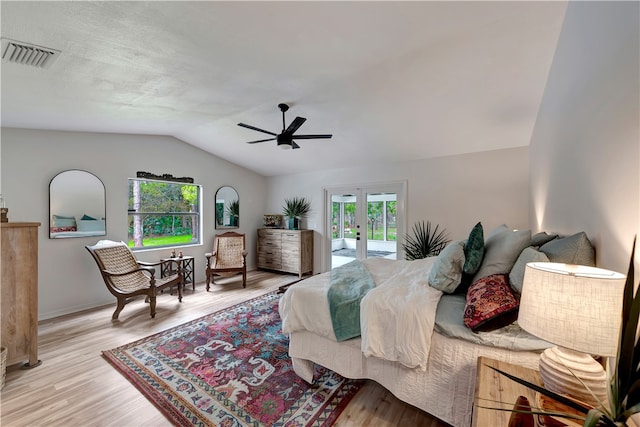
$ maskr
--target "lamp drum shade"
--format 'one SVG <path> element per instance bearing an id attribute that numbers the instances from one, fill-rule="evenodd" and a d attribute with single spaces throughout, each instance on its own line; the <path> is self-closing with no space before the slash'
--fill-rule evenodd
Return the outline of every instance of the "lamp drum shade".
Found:
<path id="1" fill-rule="evenodd" d="M 625 275 L 600 268 L 558 263 L 535 262 L 526 265 L 518 319 L 518 324 L 529 333 L 559 346 L 592 355 L 612 357 L 617 355 L 622 314 L 622 306 Z"/>

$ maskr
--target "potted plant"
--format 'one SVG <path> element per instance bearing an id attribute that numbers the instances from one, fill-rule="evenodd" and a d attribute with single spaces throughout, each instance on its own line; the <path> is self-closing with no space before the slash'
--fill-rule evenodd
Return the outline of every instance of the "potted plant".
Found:
<path id="1" fill-rule="evenodd" d="M 422 259 L 431 256 L 437 256 L 449 242 L 445 229 L 439 230 L 437 223 L 433 229 L 429 221 L 426 222 L 422 221 L 413 225 L 413 235 L 405 235 L 405 241 L 402 245 L 405 252 L 405 260 L 413 260 Z"/>
<path id="2" fill-rule="evenodd" d="M 226 212 L 229 216 L 230 220 L 230 225 L 233 226 L 238 226 L 239 214 L 239 200 L 233 200 L 228 203 L 226 207 Z"/>
<path id="3" fill-rule="evenodd" d="M 285 199 L 285 203 L 283 207 L 283 214 L 288 217 L 289 225 L 289 229 L 293 229 L 298 230 L 300 227 L 300 219 L 305 218 L 311 210 L 311 203 L 304 197 L 294 197 L 290 199 Z"/>
<path id="4" fill-rule="evenodd" d="M 640 412 L 640 337 L 637 333 L 640 314 L 640 291 L 636 291 L 634 297 L 634 259 L 636 239 L 634 239 L 629 267 L 624 290 L 622 314 L 622 324 L 617 357 L 614 364 L 607 361 L 607 377 L 609 382 L 608 395 L 608 405 L 601 403 L 597 408 L 592 408 L 582 405 L 550 391 L 492 367 L 496 371 L 505 376 L 561 403 L 577 411 L 580 415 L 561 413 L 552 413 L 555 417 L 580 419 L 585 427 L 619 427 L 626 426 L 626 421 L 633 416 L 637 425 L 637 417 Z M 549 412 L 534 409 L 529 411 L 513 409 L 512 412 L 528 414 L 549 415 Z"/>

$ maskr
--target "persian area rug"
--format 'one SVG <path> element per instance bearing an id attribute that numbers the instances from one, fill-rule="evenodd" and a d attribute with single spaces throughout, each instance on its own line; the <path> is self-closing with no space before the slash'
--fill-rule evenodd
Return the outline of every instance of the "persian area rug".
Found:
<path id="1" fill-rule="evenodd" d="M 328 426 L 332 424 L 361 386 L 363 381 L 348 380 L 325 368 L 316 367 L 313 386 L 307 383 L 295 374 L 288 352 L 288 337 L 282 334 L 278 305 L 280 295 L 273 292 L 115 349 L 103 351 L 103 356 L 161 410 L 173 424 L 183 426 Z"/>

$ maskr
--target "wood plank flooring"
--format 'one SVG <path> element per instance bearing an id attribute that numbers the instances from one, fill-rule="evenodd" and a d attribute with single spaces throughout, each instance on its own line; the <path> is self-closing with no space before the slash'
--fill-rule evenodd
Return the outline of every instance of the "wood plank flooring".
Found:
<path id="1" fill-rule="evenodd" d="M 195 292 L 188 285 L 182 303 L 166 292 L 158 297 L 156 319 L 150 319 L 148 306 L 142 299 L 132 302 L 125 307 L 117 321 L 112 321 L 111 316 L 115 308 L 115 297 L 112 305 L 44 321 L 39 324 L 39 358 L 43 361 L 42 365 L 30 370 L 22 370 L 19 365 L 8 366 L 5 386 L 0 395 L 0 425 L 6 426 L 170 426 L 169 421 L 127 380 L 101 357 L 101 351 L 114 348 L 277 289 L 282 285 L 297 280 L 297 276 L 258 271 L 248 273 L 247 288 L 243 289 L 240 276 L 216 280 L 210 292 L 206 292 L 204 283 L 197 284 Z M 399 400 L 375 382 L 367 381 L 336 422 L 335 426 L 404 426 L 447 427 L 445 423 Z"/>

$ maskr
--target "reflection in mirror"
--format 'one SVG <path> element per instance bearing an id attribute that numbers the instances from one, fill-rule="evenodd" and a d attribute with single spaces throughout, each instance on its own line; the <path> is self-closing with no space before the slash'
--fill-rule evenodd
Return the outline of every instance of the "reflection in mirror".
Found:
<path id="1" fill-rule="evenodd" d="M 50 238 L 64 238 L 106 235 L 106 214 L 105 187 L 101 180 L 96 176 L 88 172 L 80 170 L 69 170 L 60 173 L 53 178 L 50 183 L 50 218 Z"/>
<path id="2" fill-rule="evenodd" d="M 218 189 L 215 196 L 215 219 L 216 229 L 233 228 L 239 228 L 239 199 L 238 194 L 235 189 L 229 186 L 223 186 Z"/>

